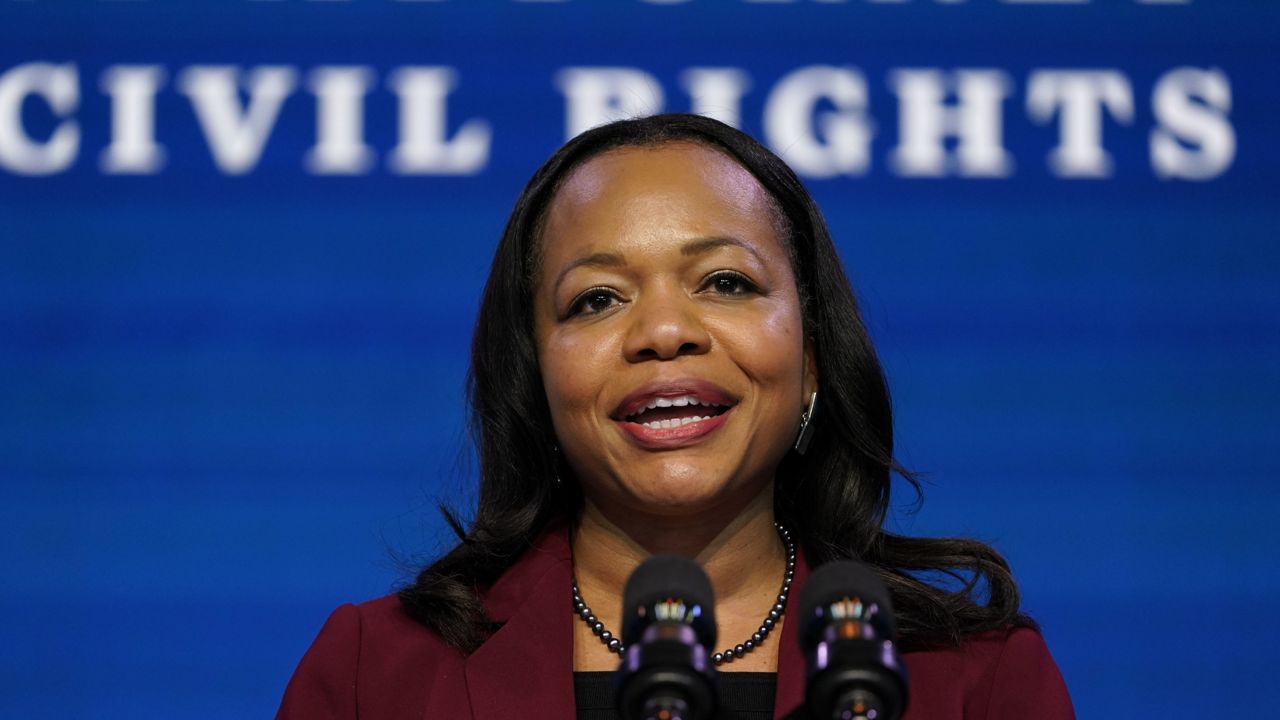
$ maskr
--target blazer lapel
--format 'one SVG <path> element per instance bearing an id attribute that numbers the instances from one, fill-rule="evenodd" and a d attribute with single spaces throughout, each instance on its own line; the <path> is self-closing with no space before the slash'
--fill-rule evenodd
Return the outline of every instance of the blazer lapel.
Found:
<path id="1" fill-rule="evenodd" d="M 779 641 L 774 711 L 774 718 L 785 718 L 800 708 L 804 701 L 806 677 L 805 661 L 799 645 L 800 620 L 797 616 L 800 596 L 810 571 L 803 549 L 798 546 L 796 568 L 788 598 L 785 619 Z"/>
<path id="2" fill-rule="evenodd" d="M 546 532 L 514 567 L 502 576 L 486 596 L 485 604 L 491 618 L 503 626 L 466 659 L 465 677 L 474 720 L 503 720 L 518 716 L 534 719 L 559 720 L 576 717 L 572 666 L 573 632 L 571 592 L 572 565 L 567 528 L 561 525 Z M 789 613 L 778 638 L 778 666 L 774 718 L 783 718 L 796 711 L 804 703 L 805 663 L 798 642 L 800 620 Z M 786 610 L 794 612 L 810 570 L 802 550 L 797 551 L 797 566 Z"/>
<path id="3" fill-rule="evenodd" d="M 575 717 L 572 665 L 572 640 L 571 561 L 567 528 L 558 526 L 545 533 L 535 544 L 486 594 L 485 603 L 490 618 L 503 625 L 485 643 L 467 658 L 465 670 L 466 685 L 474 720 L 502 720 L 513 717 L 558 720 Z"/>

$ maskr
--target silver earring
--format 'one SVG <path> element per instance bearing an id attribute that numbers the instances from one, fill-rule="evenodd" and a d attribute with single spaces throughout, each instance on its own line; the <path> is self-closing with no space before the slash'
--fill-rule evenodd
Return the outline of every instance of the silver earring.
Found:
<path id="1" fill-rule="evenodd" d="M 801 455 L 805 454 L 811 441 L 815 426 L 812 422 L 816 405 L 817 394 L 816 390 L 811 396 L 807 409 L 802 414 L 797 438 L 794 445 L 794 449 Z"/>
<path id="2" fill-rule="evenodd" d="M 560 453 L 558 445 L 553 443 L 553 457 L 554 455 L 553 466 L 554 480 L 557 488 L 563 485 L 559 472 L 560 458 Z"/>

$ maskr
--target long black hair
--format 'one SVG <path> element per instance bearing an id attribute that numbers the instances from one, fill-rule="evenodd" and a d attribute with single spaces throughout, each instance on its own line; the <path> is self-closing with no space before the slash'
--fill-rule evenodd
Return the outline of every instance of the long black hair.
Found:
<path id="1" fill-rule="evenodd" d="M 582 493 L 560 462 L 536 352 L 531 307 L 541 228 L 548 205 L 569 174 L 587 160 L 612 149 L 691 141 L 722 152 L 750 171 L 774 200 L 800 292 L 805 330 L 817 352 L 819 399 L 814 419 L 815 430 L 806 454 L 789 453 L 776 472 L 775 515 L 795 534 L 812 566 L 836 559 L 858 559 L 875 567 L 891 589 L 901 644 L 906 648 L 958 644 L 965 635 L 1031 621 L 1019 613 L 1019 594 L 1007 563 L 991 546 L 960 538 L 908 538 L 884 531 L 892 474 L 899 473 L 919 494 L 919 482 L 894 461 L 891 405 L 885 378 L 823 217 L 798 177 L 781 159 L 748 135 L 715 120 L 689 114 L 668 114 L 611 123 L 585 132 L 565 144 L 538 169 L 517 199 L 494 257 L 475 328 L 468 385 L 470 422 L 479 462 L 479 494 L 475 516 L 467 528 L 446 509 L 445 515 L 461 542 L 418 574 L 415 582 L 398 592 L 405 610 L 463 652 L 471 652 L 493 629 L 484 614 L 480 594 L 516 562 L 539 534 L 556 520 L 573 521 L 582 507 Z M 943 588 L 927 581 L 940 573 L 957 581 Z"/>

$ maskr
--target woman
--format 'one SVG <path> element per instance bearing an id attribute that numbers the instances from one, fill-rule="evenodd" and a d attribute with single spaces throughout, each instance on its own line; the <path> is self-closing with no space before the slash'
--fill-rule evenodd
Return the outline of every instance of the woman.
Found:
<path id="1" fill-rule="evenodd" d="M 874 566 L 890 588 L 913 688 L 907 718 L 1072 718 L 1065 687 L 1032 622 L 1018 613 L 1018 593 L 1007 566 L 994 550 L 973 540 L 900 538 L 882 530 L 893 470 L 891 412 L 884 378 L 821 215 L 790 168 L 753 139 L 716 121 L 691 115 L 665 115 L 607 125 L 577 136 L 540 167 L 516 203 L 491 267 L 473 342 L 470 399 L 481 481 L 477 514 L 458 545 L 396 596 L 336 610 L 299 667 L 280 707 L 284 718 L 608 717 L 600 672 L 616 668 L 621 591 L 629 572 L 650 553 L 674 553 L 697 559 L 711 578 L 717 598 L 722 696 L 735 717 L 783 717 L 803 699 L 803 667 L 784 600 L 798 593 L 812 565 L 852 557 Z M 915 576 L 932 570 L 963 579 L 960 590 L 936 589 Z M 973 597 L 981 584 L 989 597 L 984 604 Z"/>

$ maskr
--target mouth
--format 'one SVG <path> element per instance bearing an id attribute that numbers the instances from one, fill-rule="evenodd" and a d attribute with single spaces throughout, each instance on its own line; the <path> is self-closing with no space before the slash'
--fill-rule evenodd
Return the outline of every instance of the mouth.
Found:
<path id="1" fill-rule="evenodd" d="M 689 394 L 672 397 L 653 397 L 640 408 L 622 418 L 624 422 L 638 424 L 650 429 L 673 429 L 694 423 L 706 421 L 724 414 L 730 409 L 729 405 L 701 399 L 694 395 Z"/>
<path id="2" fill-rule="evenodd" d="M 642 446 L 657 449 L 679 447 L 698 441 L 721 426 L 738 401 L 726 391 L 706 381 L 684 381 L 647 386 L 628 395 L 611 416 L 627 434 Z"/>

